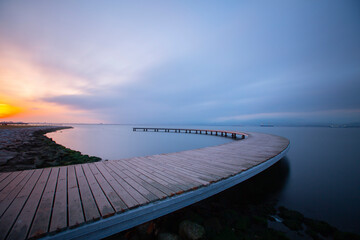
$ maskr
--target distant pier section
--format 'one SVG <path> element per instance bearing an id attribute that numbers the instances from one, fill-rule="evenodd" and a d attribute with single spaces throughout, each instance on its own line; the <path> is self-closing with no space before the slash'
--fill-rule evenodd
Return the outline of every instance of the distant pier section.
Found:
<path id="1" fill-rule="evenodd" d="M 145 131 L 145 132 L 149 131 L 156 132 L 166 132 L 183 133 L 187 133 L 211 135 L 221 136 L 226 137 L 230 137 L 234 139 L 245 139 L 248 135 L 245 133 L 234 131 L 216 130 L 198 129 L 194 129 L 174 128 L 159 128 L 139 127 L 135 127 L 134 126 L 133 131 Z"/>

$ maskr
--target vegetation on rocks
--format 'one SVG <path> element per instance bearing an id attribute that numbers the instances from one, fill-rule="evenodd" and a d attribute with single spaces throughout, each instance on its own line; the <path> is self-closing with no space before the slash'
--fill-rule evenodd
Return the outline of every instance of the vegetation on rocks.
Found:
<path id="1" fill-rule="evenodd" d="M 13 171 L 49 167 L 94 162 L 102 160 L 100 158 L 81 154 L 80 152 L 72 150 L 56 143 L 51 139 L 45 136 L 46 133 L 69 128 L 70 127 L 36 126 L 32 126 L 10 128 L 7 126 L 4 128 L 0 129 L 0 156 L 2 160 L 0 163 L 0 171 Z"/>

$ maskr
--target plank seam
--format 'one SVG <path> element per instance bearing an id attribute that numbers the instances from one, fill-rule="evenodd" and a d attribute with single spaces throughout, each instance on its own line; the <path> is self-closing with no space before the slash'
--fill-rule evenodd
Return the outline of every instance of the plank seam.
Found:
<path id="1" fill-rule="evenodd" d="M 16 195 L 4 210 L 0 217 L 0 220 L 1 218 L 6 212 L 13 202 L 17 197 L 25 186 L 26 184 L 31 178 L 35 171 L 32 171 L 31 176 L 29 176 L 28 180 L 26 182 L 23 186 L 18 192 Z M 27 176 L 26 174 L 25 178 Z M 13 191 L 15 190 L 14 188 Z"/>
<path id="2" fill-rule="evenodd" d="M 124 205 L 128 207 L 124 200 L 125 199 L 122 199 L 120 195 L 116 192 L 112 185 L 109 183 L 104 175 L 100 170 L 96 164 L 94 164 L 95 167 L 102 176 L 108 183 L 108 184 L 114 192 L 124 204 Z M 113 207 L 115 211 L 116 214 L 116 210 L 114 206 Z M 124 212 L 126 209 L 123 209 Z"/>
<path id="3" fill-rule="evenodd" d="M 47 228 L 47 232 L 51 232 L 50 231 L 51 222 L 52 218 L 54 205 L 57 192 L 56 189 L 57 189 L 59 174 L 60 172 L 60 168 L 57 173 L 56 182 L 54 190 L 54 195 L 52 200 L 51 209 L 49 220 L 49 223 Z"/>
<path id="4" fill-rule="evenodd" d="M 103 188 L 98 180 L 95 176 L 93 170 L 89 167 L 90 170 L 94 177 L 94 178 L 98 184 L 100 188 L 107 200 L 109 202 L 115 213 L 116 214 L 117 212 L 115 207 L 111 201 L 110 200 Z M 100 217 L 103 218 L 103 216 Z M 117 194 L 116 191 L 115 193 Z"/>
<path id="5" fill-rule="evenodd" d="M 97 209 L 99 213 L 100 219 L 102 219 L 102 217 L 100 209 L 95 199 L 95 198 L 92 188 L 91 189 L 90 184 L 86 175 L 83 168 L 83 165 L 81 165 L 81 170 L 82 170 L 87 183 L 93 199 L 97 208 Z"/>
<path id="6" fill-rule="evenodd" d="M 40 205 L 41 200 L 44 194 L 44 192 L 48 183 L 51 173 L 54 170 L 52 169 L 51 169 L 49 174 L 48 175 L 46 182 L 46 184 L 45 184 L 40 197 L 36 207 L 36 209 L 31 221 L 28 229 L 26 235 L 26 239 L 27 239 L 30 232 L 32 226 L 38 209 Z M 41 178 L 41 174 L 39 178 L 39 179 Z M 31 195 L 30 193 L 29 197 Z M 44 170 L 42 173 L 43 174 Z M 36 184 L 35 185 L 36 187 Z"/>
<path id="7" fill-rule="evenodd" d="M 20 209 L 20 211 L 18 211 L 17 215 L 14 220 L 9 229 L 9 230 L 6 235 L 4 239 L 6 239 L 10 233 L 17 220 L 19 216 L 26 204 L 37 183 L 40 178 L 42 173 L 43 173 L 43 169 L 41 169 L 41 172 L 38 177 L 34 185 L 31 190 L 31 191 L 27 196 L 26 200 L 25 201 Z M 29 180 L 31 178 L 30 176 Z M 19 194 L 21 192 L 20 190 Z M 12 204 L 8 205 L 11 206 L 11 205 Z M 14 200 L 16 199 L 15 197 Z M 6 210 L 4 213 L 5 214 Z M 34 172 L 35 174 L 35 171 Z"/>

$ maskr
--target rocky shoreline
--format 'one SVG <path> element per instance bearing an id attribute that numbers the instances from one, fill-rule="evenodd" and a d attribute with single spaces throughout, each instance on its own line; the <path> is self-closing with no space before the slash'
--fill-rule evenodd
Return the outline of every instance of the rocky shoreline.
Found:
<path id="1" fill-rule="evenodd" d="M 0 126 L 0 172 L 4 172 L 40 168 L 56 166 L 60 166 L 81 163 L 101 161 L 101 158 L 84 155 L 77 151 L 72 150 L 58 144 L 48 137 L 44 136 L 45 133 L 71 128 L 73 127 L 61 126 Z"/>

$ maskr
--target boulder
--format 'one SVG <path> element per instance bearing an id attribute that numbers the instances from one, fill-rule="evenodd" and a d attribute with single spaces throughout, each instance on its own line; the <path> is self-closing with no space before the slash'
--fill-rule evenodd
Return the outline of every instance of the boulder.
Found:
<path id="1" fill-rule="evenodd" d="M 17 154 L 16 152 L 12 152 L 5 150 L 0 150 L 0 166 L 5 165 L 6 165 L 8 161 L 16 156 Z"/>
<path id="2" fill-rule="evenodd" d="M 180 240 L 180 237 L 178 235 L 171 233 L 163 232 L 165 233 L 160 233 L 157 238 L 157 240 Z"/>
<path id="3" fill-rule="evenodd" d="M 205 235 L 205 231 L 204 227 L 196 223 L 186 220 L 185 220 L 181 222 L 179 226 L 179 234 L 182 238 L 190 240 L 195 240 L 202 239 Z"/>

